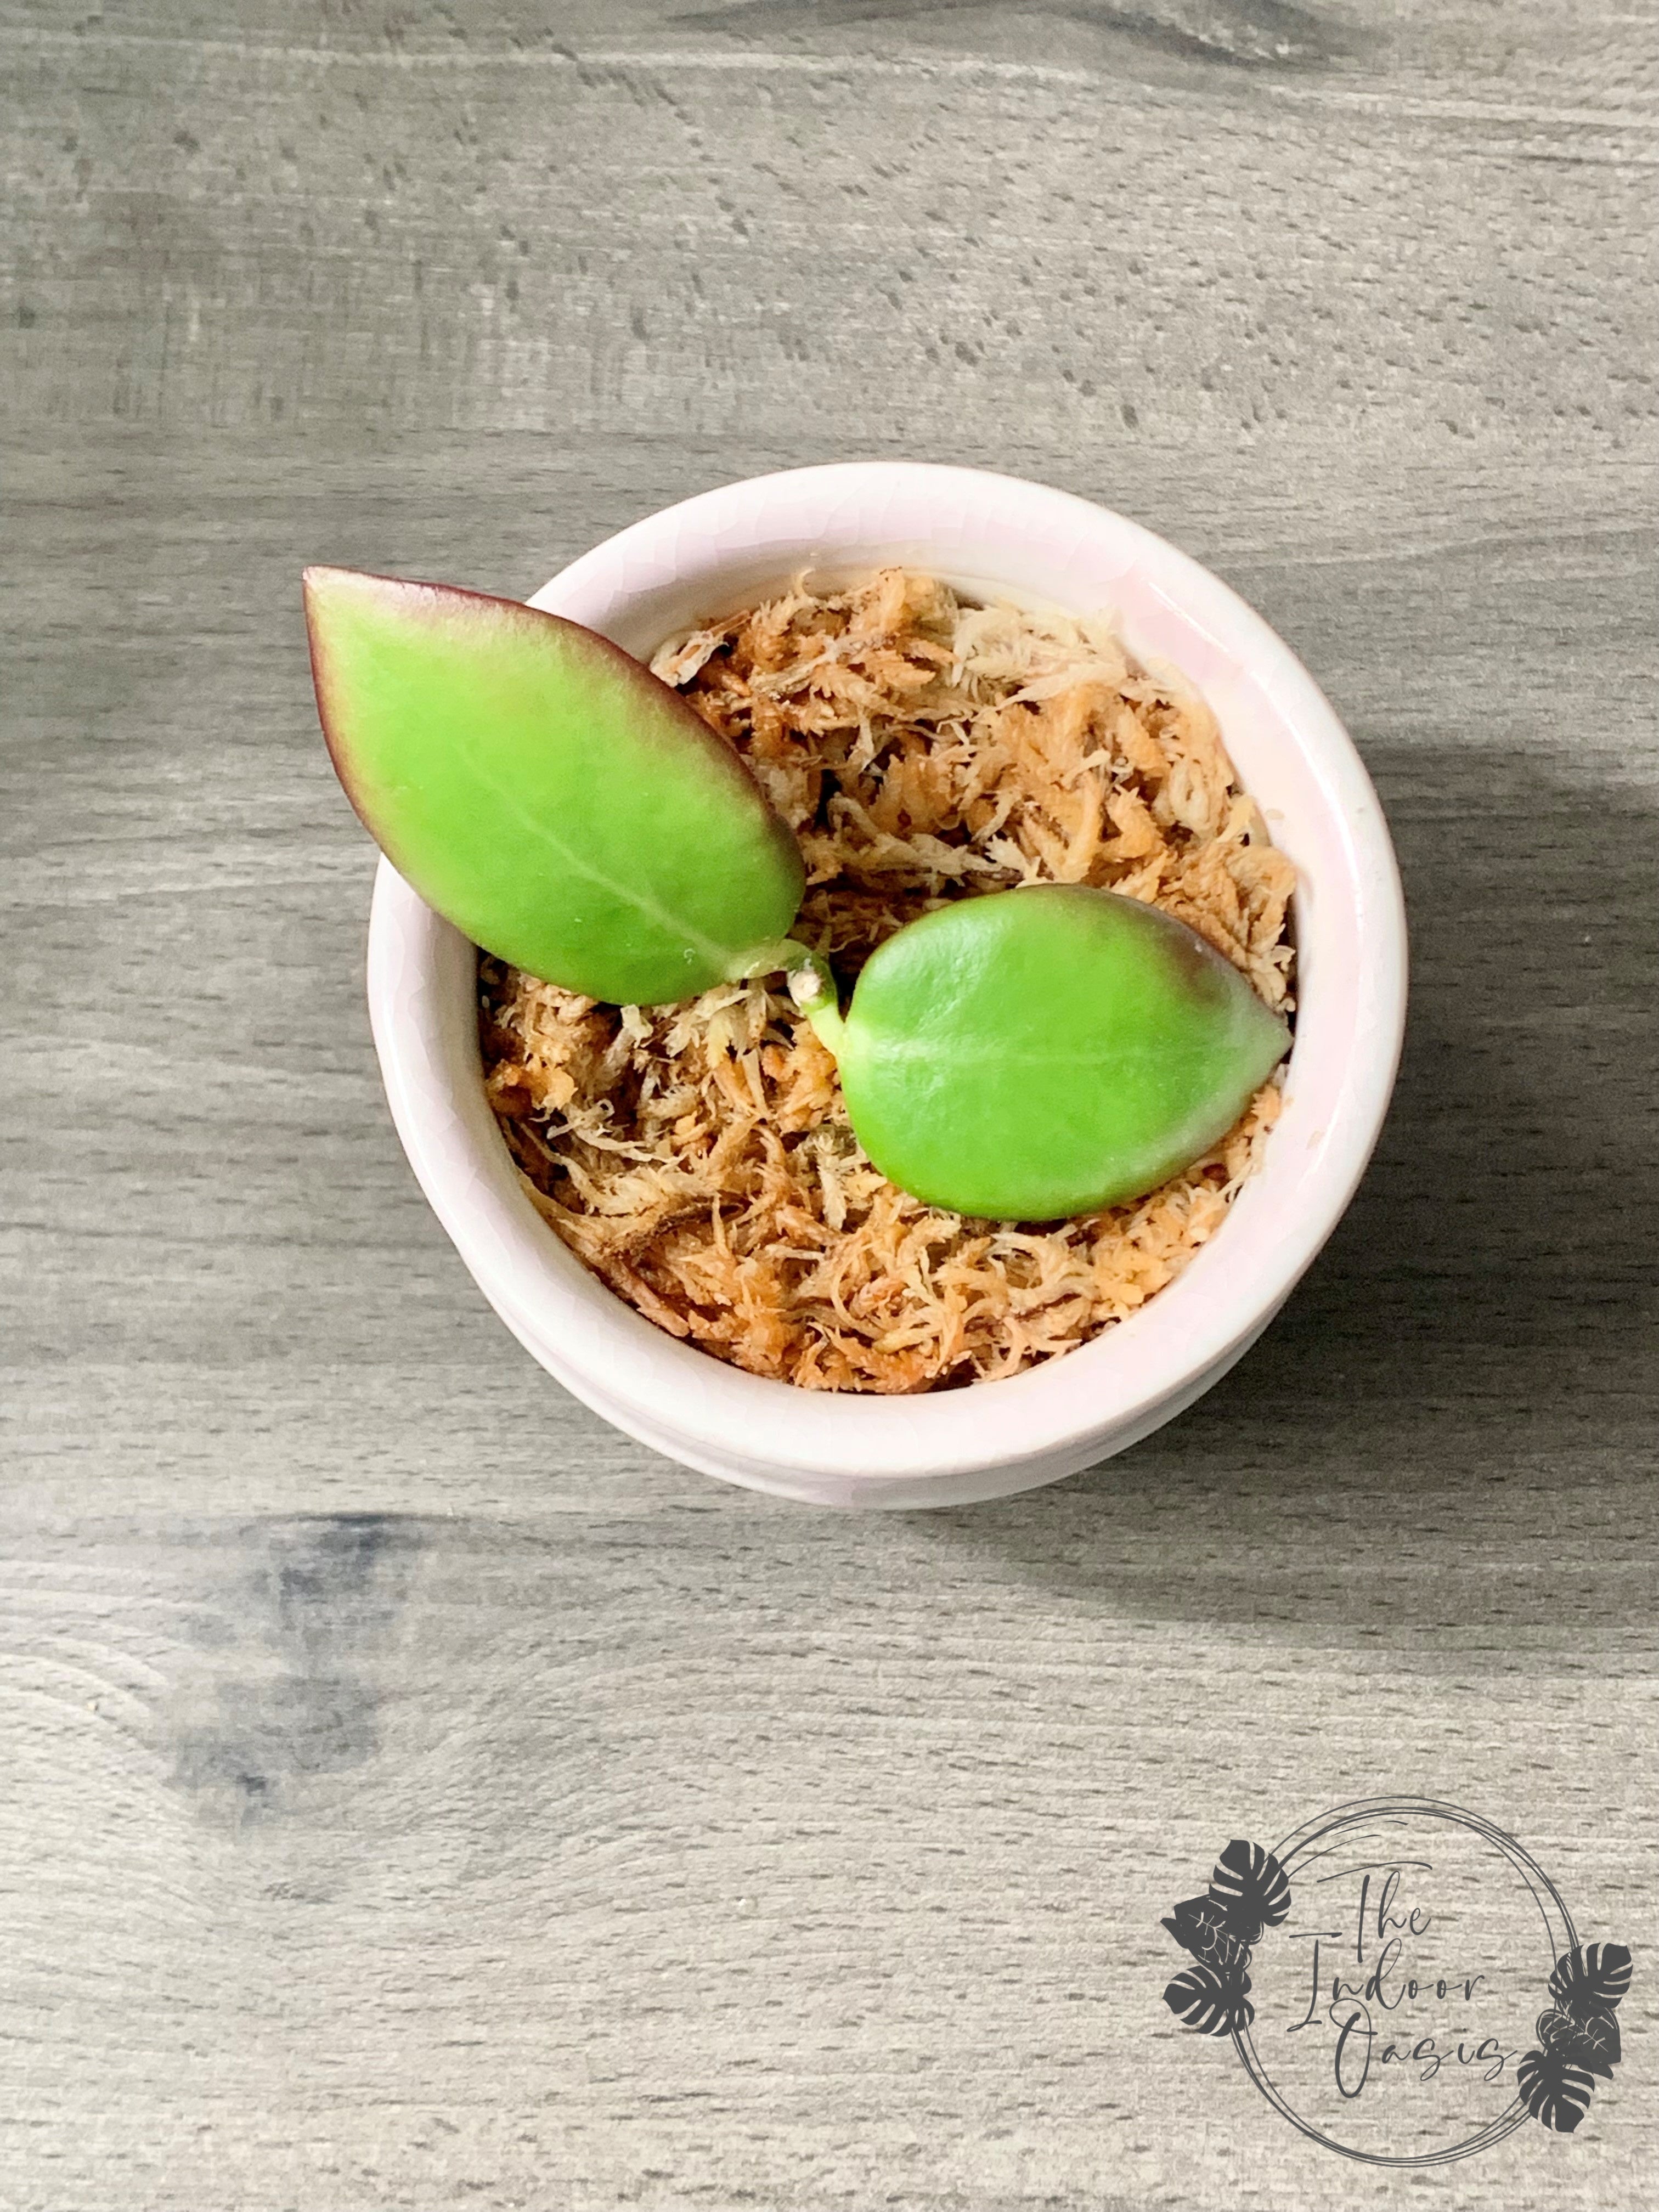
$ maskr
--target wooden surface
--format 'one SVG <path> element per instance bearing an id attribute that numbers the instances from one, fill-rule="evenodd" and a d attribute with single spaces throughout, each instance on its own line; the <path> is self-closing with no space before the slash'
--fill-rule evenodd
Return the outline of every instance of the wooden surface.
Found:
<path id="1" fill-rule="evenodd" d="M 144 0 L 105 15 L 2 0 L 1 414 L 3 417 L 3 1453 L 0 1609 L 0 2203 L 9 2212 L 418 2208 L 1309 2208 L 1415 2203 L 1637 2212 L 1659 2182 L 1656 1916 L 1656 1177 L 1655 295 L 1659 24 L 1633 0 L 1088 0 L 412 3 Z M 1300 650 L 1357 734 L 1394 821 L 1414 921 L 1415 1013 L 1396 1112 L 1352 1216 L 1269 1338 L 1194 1413 L 1119 1461 L 1050 1492 L 963 1513 L 853 1520 L 758 1501 L 654 1459 L 563 1398 L 487 1313 L 408 1176 L 378 1095 L 359 983 L 372 856 L 331 780 L 309 705 L 295 579 L 313 556 L 528 591 L 599 536 L 678 496 L 765 467 L 873 453 L 998 465 L 1097 496 L 1171 536 L 1234 582 Z M 1304 2144 L 1163 2010 L 1159 1915 L 1227 1834 L 1277 1836 L 1328 1804 L 1383 1789 L 1464 1802 L 1522 1836 L 1589 1927 L 1637 1947 L 1621 2072 L 1571 2143 L 1534 2138 L 1418 2179 L 1344 2166 Z"/>

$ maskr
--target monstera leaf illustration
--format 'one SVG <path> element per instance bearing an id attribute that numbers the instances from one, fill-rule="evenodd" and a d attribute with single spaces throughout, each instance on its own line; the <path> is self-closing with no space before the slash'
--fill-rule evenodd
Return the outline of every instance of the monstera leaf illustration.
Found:
<path id="1" fill-rule="evenodd" d="M 1567 2060 L 1559 2051 L 1532 2051 L 1524 2054 L 1517 2069 L 1517 2087 L 1528 2112 L 1546 2127 L 1558 2132 L 1573 2132 L 1587 2111 L 1594 2085 L 1589 2073 Z"/>
<path id="2" fill-rule="evenodd" d="M 1621 2056 L 1620 2036 L 1616 2019 L 1611 2014 L 1595 2014 L 1581 2022 L 1559 2009 L 1548 2009 L 1539 2015 L 1535 2030 L 1540 2045 L 1545 2052 L 1553 2052 L 1594 2075 L 1609 2079 Z"/>
<path id="3" fill-rule="evenodd" d="M 1208 1895 L 1178 1902 L 1161 1924 L 1181 1946 L 1201 1961 L 1222 1970 L 1243 1968 L 1249 1961 L 1249 1946 L 1230 1930 L 1222 1908 Z"/>
<path id="4" fill-rule="evenodd" d="M 1610 2014 L 1628 1989 L 1632 1977 L 1632 1954 L 1622 1944 L 1608 1943 L 1576 1948 L 1557 1961 L 1547 1986 L 1559 2008 L 1575 2020 L 1583 2021 L 1595 2015 Z"/>
<path id="5" fill-rule="evenodd" d="M 1246 1994 L 1250 1986 L 1249 1975 L 1237 1968 L 1224 1971 L 1200 1963 L 1175 1978 L 1164 1989 L 1164 2002 L 1186 2027 L 1196 2033 L 1216 2035 L 1227 2034 L 1249 2026 L 1254 2018 L 1254 2008 Z"/>
<path id="6" fill-rule="evenodd" d="M 1291 1893 L 1283 1867 L 1273 1855 L 1242 1838 L 1229 1842 L 1214 1869 L 1208 1892 L 1211 1901 L 1219 1908 L 1228 1930 L 1247 1946 L 1258 1941 L 1265 1927 L 1279 1925 L 1289 1912 Z"/>

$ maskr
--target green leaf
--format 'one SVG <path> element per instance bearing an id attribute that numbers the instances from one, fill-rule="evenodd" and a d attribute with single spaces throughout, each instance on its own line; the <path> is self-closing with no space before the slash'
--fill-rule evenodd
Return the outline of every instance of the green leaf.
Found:
<path id="1" fill-rule="evenodd" d="M 1141 902 L 1086 887 L 1051 885 L 961 900 L 908 927 L 880 947 L 864 969 L 845 1021 L 814 1019 L 836 1054 L 852 1125 L 876 1166 L 901 1188 L 932 1204 L 981 1218 L 1042 1221 L 1084 1212 L 1142 1195 L 1200 1157 L 1224 1135 L 1289 1046 L 1289 1030 L 1231 966 L 1185 926 Z"/>
<path id="2" fill-rule="evenodd" d="M 305 572 L 306 605 L 319 712 L 339 777 L 365 825 L 415 890 L 485 950 L 544 980 L 611 1003 L 672 1003 L 746 970 L 751 949 L 784 938 L 798 908 L 805 878 L 798 845 L 743 764 L 676 693 L 614 645 L 576 624 L 516 603 L 443 586 L 315 567 Z"/>

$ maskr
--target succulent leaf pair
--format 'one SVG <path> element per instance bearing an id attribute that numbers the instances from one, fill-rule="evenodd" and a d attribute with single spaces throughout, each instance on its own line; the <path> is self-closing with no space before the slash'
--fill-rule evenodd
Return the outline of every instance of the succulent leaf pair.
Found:
<path id="1" fill-rule="evenodd" d="M 314 567 L 305 573 L 306 606 L 319 714 L 337 770 L 363 823 L 412 888 L 486 951 L 548 981 L 612 1004 L 672 1004 L 726 981 L 779 972 L 838 1063 L 851 1124 L 878 1169 L 917 1197 L 954 1212 L 994 1218 L 1056 1219 L 1141 1195 L 1202 1155 L 1223 1135 L 1289 1046 L 1288 1030 L 1236 970 L 1185 926 L 1152 907 L 1103 890 L 1053 884 L 959 900 L 900 931 L 869 959 L 844 1014 L 830 971 L 815 950 L 790 938 L 805 884 L 799 846 L 743 763 L 676 692 L 613 644 L 577 624 L 522 605 L 444 586 Z"/>

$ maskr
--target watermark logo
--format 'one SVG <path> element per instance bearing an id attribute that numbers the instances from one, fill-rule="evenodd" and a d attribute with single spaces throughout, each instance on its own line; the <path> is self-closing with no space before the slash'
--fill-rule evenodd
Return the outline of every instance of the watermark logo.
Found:
<path id="1" fill-rule="evenodd" d="M 1533 2123 L 1562 2134 L 1576 2130 L 1621 2057 L 1618 2008 L 1632 1981 L 1632 1954 L 1619 1942 L 1583 1943 L 1554 1884 L 1515 1839 L 1468 1810 L 1428 1801 L 1388 1798 L 1349 1804 L 1320 1816 L 1270 1849 L 1237 1838 L 1222 1850 L 1204 1893 L 1176 1904 L 1161 1924 L 1191 1960 L 1164 1990 L 1165 2003 L 1188 2030 L 1231 2040 L 1250 2079 L 1282 2117 L 1317 2143 L 1353 2159 L 1390 2166 L 1435 2166 L 1475 2154 Z"/>

